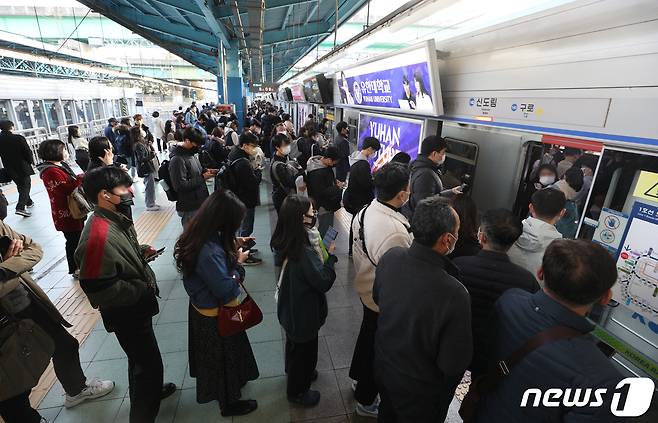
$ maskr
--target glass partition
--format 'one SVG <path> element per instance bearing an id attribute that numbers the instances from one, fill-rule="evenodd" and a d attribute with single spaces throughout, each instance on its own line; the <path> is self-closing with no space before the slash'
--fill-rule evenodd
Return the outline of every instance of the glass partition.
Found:
<path id="1" fill-rule="evenodd" d="M 11 105 L 9 100 L 0 100 L 0 120 L 12 120 L 11 113 Z"/>
<path id="2" fill-rule="evenodd" d="M 63 100 L 63 109 L 65 122 L 66 126 L 74 123 L 75 105 L 73 101 L 71 100 Z"/>
<path id="3" fill-rule="evenodd" d="M 59 100 L 45 100 L 44 102 L 46 111 L 48 118 L 48 126 L 51 132 L 55 132 L 57 127 L 63 124 L 61 118 L 59 107 Z"/>
<path id="4" fill-rule="evenodd" d="M 16 117 L 18 121 L 15 129 L 28 129 L 33 128 L 33 125 L 27 101 L 23 100 L 24 101 L 14 101 L 14 109 Z"/>

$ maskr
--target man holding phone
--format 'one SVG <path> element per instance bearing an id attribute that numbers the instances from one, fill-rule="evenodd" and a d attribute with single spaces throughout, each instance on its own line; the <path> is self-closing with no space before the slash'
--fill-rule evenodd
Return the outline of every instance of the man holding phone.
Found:
<path id="1" fill-rule="evenodd" d="M 4 222 L 0 222 L 0 329 L 4 329 L 6 324 L 11 318 L 32 320 L 38 325 L 51 337 L 55 347 L 52 359 L 56 376 L 61 383 L 66 393 L 64 405 L 69 408 L 88 400 L 106 395 L 114 389 L 114 382 L 100 380 L 96 378 L 87 380 L 81 367 L 79 355 L 79 343 L 65 328 L 72 326 L 62 316 L 44 292 L 28 273 L 42 259 L 43 253 L 41 247 L 26 236 L 16 232 Z M 0 400 L 0 415 L 6 423 L 29 423 L 42 421 L 38 412 L 31 407 L 29 400 L 30 389 L 16 396 Z M 10 379 L 2 379 L 3 384 L 19 386 L 24 382 Z"/>

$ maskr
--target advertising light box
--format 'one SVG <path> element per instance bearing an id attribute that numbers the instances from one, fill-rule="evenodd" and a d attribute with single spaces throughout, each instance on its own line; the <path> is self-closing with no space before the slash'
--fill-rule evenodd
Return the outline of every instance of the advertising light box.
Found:
<path id="1" fill-rule="evenodd" d="M 339 97 L 339 104 L 359 108 L 366 108 L 382 110 L 397 110 L 405 114 L 411 114 L 429 116 L 438 116 L 443 114 L 443 109 L 441 91 L 436 60 L 436 49 L 433 40 L 429 40 L 421 44 L 392 54 L 381 56 L 365 63 L 339 72 L 335 76 Z"/>
<path id="2" fill-rule="evenodd" d="M 359 116 L 358 141 L 358 146 L 360 149 L 364 139 L 371 136 L 376 138 L 380 141 L 381 147 L 376 156 L 370 160 L 372 171 L 376 170 L 392 159 L 394 155 L 400 152 L 405 152 L 411 156 L 412 160 L 416 158 L 418 154 L 419 147 L 423 133 L 424 121 L 419 119 L 413 119 L 361 112 Z"/>
<path id="3" fill-rule="evenodd" d="M 304 93 L 303 86 L 301 85 L 294 85 L 290 87 L 292 95 L 292 100 L 296 102 L 304 102 L 306 99 Z"/>

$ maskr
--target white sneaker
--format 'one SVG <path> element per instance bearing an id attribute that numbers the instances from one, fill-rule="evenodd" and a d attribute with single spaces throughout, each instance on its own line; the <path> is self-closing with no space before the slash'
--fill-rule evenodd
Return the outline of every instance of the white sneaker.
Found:
<path id="1" fill-rule="evenodd" d="M 146 207 L 146 211 L 157 211 L 161 210 L 161 208 L 160 206 L 156 204 L 156 205 L 150 207 Z"/>
<path id="2" fill-rule="evenodd" d="M 360 416 L 365 417 L 378 418 L 378 409 L 379 405 L 377 401 L 372 404 L 367 406 L 362 404 L 357 401 L 355 408 L 356 414 Z"/>
<path id="3" fill-rule="evenodd" d="M 114 389 L 115 385 L 114 381 L 103 381 L 98 378 L 94 378 L 87 382 L 87 385 L 78 395 L 74 396 L 66 395 L 64 406 L 67 408 L 73 407 L 87 400 L 98 398 L 108 394 Z"/>

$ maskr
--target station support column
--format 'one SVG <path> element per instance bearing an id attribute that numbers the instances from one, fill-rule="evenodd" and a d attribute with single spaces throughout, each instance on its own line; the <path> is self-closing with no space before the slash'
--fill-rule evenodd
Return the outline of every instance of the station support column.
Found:
<path id="1" fill-rule="evenodd" d="M 228 45 L 224 45 L 220 42 L 218 58 L 218 69 L 219 71 L 217 79 L 219 102 L 222 103 L 235 105 L 235 113 L 238 118 L 239 126 L 242 127 L 244 121 L 245 111 L 245 103 L 242 70 L 237 39 Z"/>

